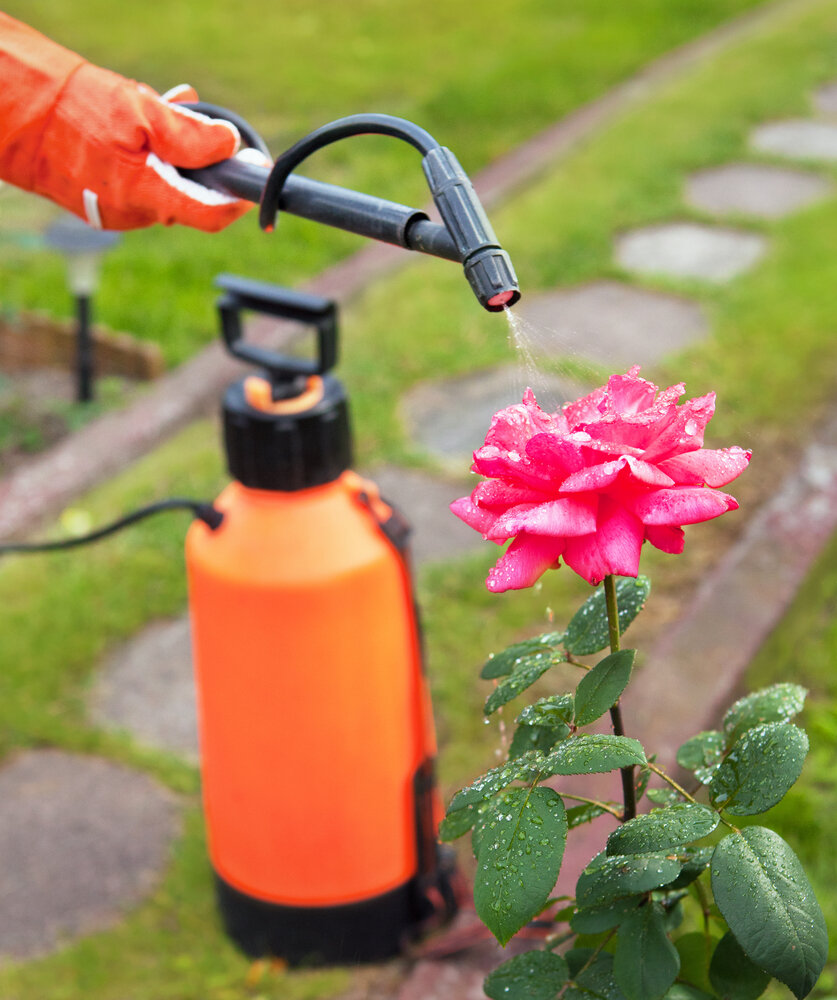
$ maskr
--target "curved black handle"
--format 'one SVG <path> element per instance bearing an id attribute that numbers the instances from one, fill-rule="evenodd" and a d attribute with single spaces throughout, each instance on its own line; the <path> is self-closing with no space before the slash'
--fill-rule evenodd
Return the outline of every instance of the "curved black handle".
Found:
<path id="1" fill-rule="evenodd" d="M 337 359 L 337 319 L 335 302 L 318 296 L 234 275 L 222 274 L 216 278 L 216 285 L 225 291 L 217 302 L 223 338 L 228 350 L 236 357 L 267 370 L 275 383 L 287 382 L 297 377 L 323 374 L 335 366 Z M 317 359 L 312 361 L 283 355 L 244 341 L 241 313 L 245 309 L 314 326 L 317 331 Z"/>

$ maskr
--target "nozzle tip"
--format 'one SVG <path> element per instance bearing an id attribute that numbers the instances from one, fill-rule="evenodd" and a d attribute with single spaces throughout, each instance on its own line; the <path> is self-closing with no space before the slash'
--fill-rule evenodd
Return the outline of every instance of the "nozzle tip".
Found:
<path id="1" fill-rule="evenodd" d="M 490 308 L 495 309 L 506 306 L 516 295 L 515 290 L 509 289 L 498 293 L 492 296 L 487 300 L 487 304 Z"/>

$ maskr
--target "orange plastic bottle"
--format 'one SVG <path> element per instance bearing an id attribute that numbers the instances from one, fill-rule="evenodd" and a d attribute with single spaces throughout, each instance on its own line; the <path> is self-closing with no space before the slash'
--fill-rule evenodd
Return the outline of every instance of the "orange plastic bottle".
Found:
<path id="1" fill-rule="evenodd" d="M 370 484 L 352 472 L 347 400 L 341 383 L 321 371 L 334 360 L 334 309 L 330 302 L 228 277 L 222 311 L 227 339 L 235 353 L 269 366 L 268 378 L 250 377 L 230 387 L 224 401 L 225 444 L 233 481 L 216 501 L 225 518 L 215 532 L 197 521 L 188 532 L 186 550 L 200 725 L 203 792 L 210 853 L 227 931 L 247 953 L 280 955 L 292 962 L 376 960 L 394 954 L 430 911 L 426 892 L 435 884 L 450 901 L 437 864 L 432 786 L 433 728 L 421 659 L 420 639 L 405 551 L 393 528 L 401 522 Z M 320 332 L 320 374 L 306 374 L 305 365 L 240 343 L 239 309 L 249 308 L 316 321 Z"/>

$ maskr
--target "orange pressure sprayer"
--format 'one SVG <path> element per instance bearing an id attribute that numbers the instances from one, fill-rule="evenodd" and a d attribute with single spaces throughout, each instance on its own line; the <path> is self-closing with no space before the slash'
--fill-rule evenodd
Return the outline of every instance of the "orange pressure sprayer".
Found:
<path id="1" fill-rule="evenodd" d="M 335 307 L 326 299 L 226 276 L 220 307 L 225 341 L 234 355 L 263 369 L 230 386 L 222 404 L 228 468 L 234 478 L 215 503 L 224 520 L 215 530 L 195 521 L 187 534 L 186 552 L 200 723 L 203 789 L 210 854 L 227 932 L 249 955 L 276 954 L 292 962 L 377 960 L 394 954 L 436 907 L 453 908 L 448 876 L 437 854 L 432 770 L 435 745 L 407 558 L 404 522 L 372 485 L 352 471 L 348 402 L 342 384 L 327 372 L 336 361 Z M 240 314 L 246 308 L 313 324 L 317 328 L 318 357 L 315 363 L 278 355 L 242 341 Z"/>

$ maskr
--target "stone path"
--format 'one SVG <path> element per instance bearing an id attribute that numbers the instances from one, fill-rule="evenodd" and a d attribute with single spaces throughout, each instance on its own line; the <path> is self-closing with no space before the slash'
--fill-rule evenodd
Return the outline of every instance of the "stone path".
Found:
<path id="1" fill-rule="evenodd" d="M 13 756 L 0 771 L 0 948 L 0 957 L 30 957 L 45 953 L 75 937 L 111 926 L 156 885 L 179 827 L 175 797 L 146 775 L 98 758 L 71 755 L 54 750 L 34 750 Z"/>
<path id="2" fill-rule="evenodd" d="M 6 807 L 0 813 L 0 955 L 21 957 L 43 953 L 76 936 L 110 925 L 154 886 L 178 827 L 176 799 L 145 775 L 98 759 L 39 749 L 12 757 L 0 771 L 0 796 Z M 688 648 L 691 635 L 700 635 L 702 660 L 714 656 L 727 672 L 718 682 L 732 683 L 785 608 L 823 542 L 837 526 L 837 412 L 801 467 L 759 516 L 685 614 L 654 651 L 639 684 L 663 686 L 658 675 L 670 658 L 670 644 Z M 574 356 L 590 364 L 652 362 L 679 350 L 707 333 L 701 308 L 687 299 L 605 281 L 528 297 L 519 311 L 535 327 L 554 327 L 532 337 L 531 347 L 550 357 Z M 127 729 L 138 742 L 196 760 L 197 749 L 187 623 L 182 620 L 155 623 L 104 662 L 89 707 L 93 724 Z M 615 258 L 629 272 L 724 283 L 756 264 L 768 244 L 762 234 L 696 223 L 675 222 L 622 235 L 614 244 Z M 404 416 L 415 440 L 442 469 L 480 444 L 492 412 L 509 401 L 509 383 L 519 382 L 519 373 L 497 369 L 457 379 L 418 387 L 403 400 Z M 734 164 L 689 177 L 683 200 L 710 215 L 778 218 L 830 193 L 831 184 L 813 173 L 753 164 Z M 447 502 L 468 490 L 468 483 L 410 470 L 385 468 L 375 474 L 384 494 L 398 502 L 415 525 L 415 553 L 418 564 L 482 547 L 481 539 L 447 514 Z M 134 457 L 199 410 L 239 370 L 214 348 L 172 377 L 164 392 L 177 408 L 140 435 L 122 456 Z M 493 946 L 451 963 L 430 959 L 419 962 L 401 989 L 398 1000 L 480 996 L 482 975 L 498 961 Z M 794 159 L 837 159 L 837 126 L 813 119 L 806 122 L 774 123 L 753 131 L 752 146 L 756 151 L 788 156 L 787 136 L 792 134 Z M 42 463 L 34 475 L 0 485 L 6 520 L 0 534 L 17 532 L 67 497 L 67 486 L 48 492 L 43 508 L 23 511 L 14 497 L 38 495 L 38 482 L 73 460 L 69 450 Z M 758 620 L 748 621 L 749 645 L 739 641 L 744 610 L 734 599 L 746 584 L 769 577 L 760 558 L 783 545 L 792 573 L 761 602 Z M 102 459 L 104 443 L 132 433 L 144 413 L 141 405 L 127 423 L 117 420 L 75 444 L 100 459 L 95 477 L 115 471 Z M 345 295 L 360 286 L 359 273 L 344 263 L 316 288 L 323 294 Z M 837 114 L 837 83 L 819 90 L 813 104 L 821 115 Z M 392 251 L 375 247 L 360 257 L 377 274 L 392 266 Z M 545 387 L 557 403 L 587 387 L 556 377 Z M 670 751 L 679 735 L 679 706 L 671 705 L 661 743 Z M 88 486 L 93 472 L 72 479 L 72 491 Z M 806 538 L 798 539 L 799 510 L 806 511 Z M 693 699 L 705 703 L 707 686 L 703 680 Z M 528 175 L 522 166 L 504 191 Z M 568 148 L 565 134 L 552 145 L 552 151 Z M 161 403 L 157 396 L 148 402 L 148 414 Z M 708 719 L 717 704 L 703 704 Z"/>

